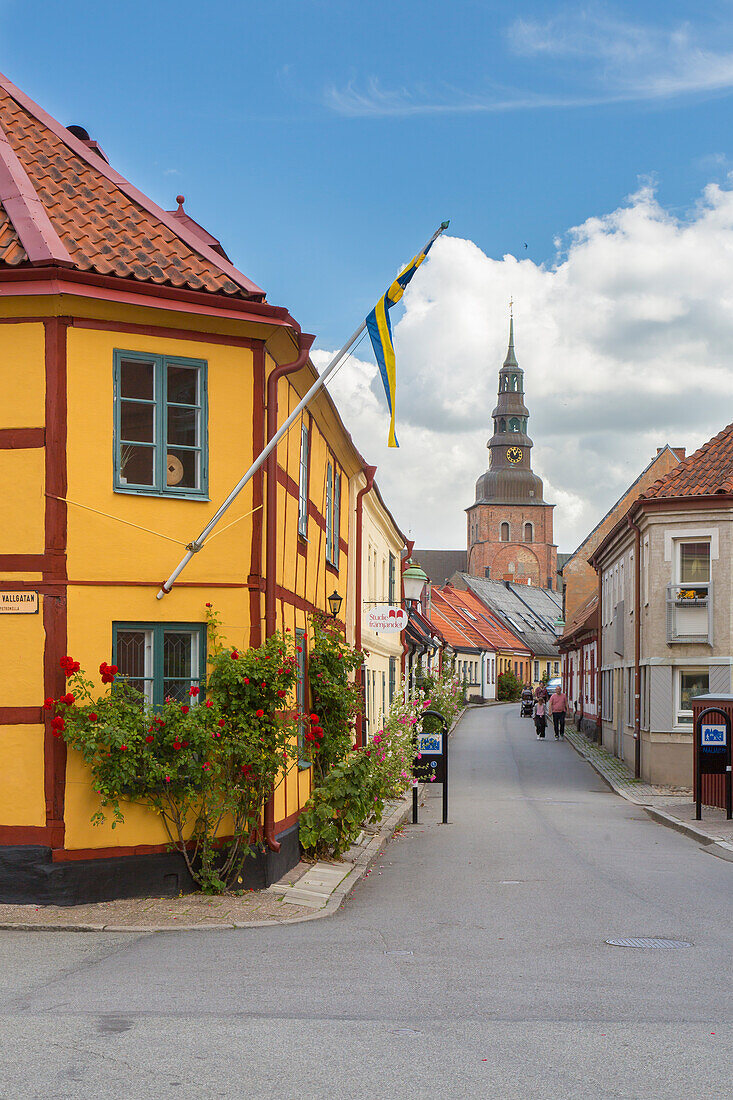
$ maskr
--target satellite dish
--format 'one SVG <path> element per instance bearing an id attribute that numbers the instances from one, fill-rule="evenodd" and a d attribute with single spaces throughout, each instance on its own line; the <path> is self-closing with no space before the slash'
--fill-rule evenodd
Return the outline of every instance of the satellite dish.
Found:
<path id="1" fill-rule="evenodd" d="M 178 457 L 169 453 L 166 460 L 167 486 L 173 486 L 177 485 L 182 481 L 184 473 L 184 468 L 182 463 Z"/>

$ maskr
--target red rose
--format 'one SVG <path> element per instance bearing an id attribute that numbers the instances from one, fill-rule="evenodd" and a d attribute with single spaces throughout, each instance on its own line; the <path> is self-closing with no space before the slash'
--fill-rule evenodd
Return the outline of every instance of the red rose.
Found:
<path id="1" fill-rule="evenodd" d="M 262 689 L 266 689 L 267 685 L 265 681 L 264 680 L 261 684 Z"/>
<path id="2" fill-rule="evenodd" d="M 109 670 L 113 675 L 118 674 L 119 670 L 118 666 L 114 665 L 109 666 Z"/>
<path id="3" fill-rule="evenodd" d="M 207 762 L 202 765 L 203 770 L 210 770 L 211 766 L 211 764 Z"/>
<path id="4" fill-rule="evenodd" d="M 157 716 L 154 720 L 156 724 L 160 727 L 164 726 L 165 723 L 163 719 Z"/>
<path id="5" fill-rule="evenodd" d="M 61 736 L 61 730 L 57 729 L 53 729 L 52 732 L 52 736 L 55 738 L 60 738 Z"/>
<path id="6" fill-rule="evenodd" d="M 208 608 L 210 608 L 212 607 L 212 603 L 210 602 L 208 602 L 204 605 Z"/>
<path id="7" fill-rule="evenodd" d="M 312 713 L 310 716 L 310 721 L 312 722 L 316 722 L 316 724 L 319 720 L 319 716 L 316 714 Z"/>
<path id="8" fill-rule="evenodd" d="M 152 735 L 148 735 L 145 739 L 146 743 L 152 743 L 154 739 Z"/>
<path id="9" fill-rule="evenodd" d="M 315 741 L 315 737 L 310 731 L 305 734 L 305 740 L 309 742 L 311 742 Z"/>
<path id="10" fill-rule="evenodd" d="M 55 702 L 53 698 L 46 698 L 43 704 L 43 708 L 48 711 L 54 710 Z"/>
<path id="11" fill-rule="evenodd" d="M 213 702 L 210 700 L 206 700 L 205 705 L 207 708 L 211 708 L 213 706 Z"/>
<path id="12" fill-rule="evenodd" d="M 91 722 L 96 722 L 98 717 L 96 713 L 92 712 L 91 712 L 88 717 Z"/>
<path id="13" fill-rule="evenodd" d="M 263 717 L 264 715 L 264 710 L 260 709 L 259 708 L 256 712 L 256 716 L 259 717 Z"/>
<path id="14" fill-rule="evenodd" d="M 183 740 L 182 745 L 183 749 L 184 748 L 188 747 L 189 743 L 187 740 Z"/>
<path id="15" fill-rule="evenodd" d="M 296 650 L 298 653 L 302 653 L 303 651 L 302 647 L 297 645 Z"/>
<path id="16" fill-rule="evenodd" d="M 226 721 L 224 718 L 220 718 L 217 723 L 219 727 L 223 727 L 226 725 Z"/>
<path id="17" fill-rule="evenodd" d="M 283 690 L 278 690 L 277 694 L 279 698 L 283 698 L 285 697 L 287 693 Z"/>
<path id="18" fill-rule="evenodd" d="M 120 747 L 120 751 L 124 752 L 125 750 L 126 752 L 127 747 L 124 743 Z"/>
<path id="19" fill-rule="evenodd" d="M 184 715 L 188 713 L 190 708 L 186 705 L 182 705 L 181 707 L 181 711 Z"/>
<path id="20" fill-rule="evenodd" d="M 323 739 L 324 734 L 322 729 L 320 727 L 316 727 L 313 731 L 315 735 L 319 740 Z"/>
<path id="21" fill-rule="evenodd" d="M 180 750 L 181 746 L 181 744 L 178 740 L 174 740 L 173 747 L 175 751 L 176 751 Z"/>
<path id="22" fill-rule="evenodd" d="M 58 716 L 53 718 L 50 724 L 52 728 L 60 730 L 60 731 L 65 729 L 65 721 L 62 717 Z"/>
<path id="23" fill-rule="evenodd" d="M 63 696 L 61 701 L 70 706 L 75 703 L 75 697 L 72 693 L 68 693 L 64 696 Z"/>
<path id="24" fill-rule="evenodd" d="M 243 683 L 248 684 L 250 683 L 249 678 L 245 677 L 243 680 Z"/>
<path id="25" fill-rule="evenodd" d="M 199 696 L 200 690 L 197 686 L 192 686 L 189 690 L 189 696 L 194 697 Z"/>
<path id="26" fill-rule="evenodd" d="M 234 650 L 233 650 L 231 654 L 231 659 L 235 660 L 239 659 L 239 655 L 238 651 Z"/>

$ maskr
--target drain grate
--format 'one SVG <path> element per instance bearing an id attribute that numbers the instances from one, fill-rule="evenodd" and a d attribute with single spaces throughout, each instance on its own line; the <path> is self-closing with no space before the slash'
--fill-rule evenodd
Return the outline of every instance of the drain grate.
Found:
<path id="1" fill-rule="evenodd" d="M 385 950 L 383 953 L 384 955 L 395 956 L 413 956 L 413 950 Z"/>
<path id="2" fill-rule="evenodd" d="M 663 949 L 686 948 L 694 946 L 691 942 L 687 941 L 658 938 L 630 938 L 608 939 L 604 942 L 610 946 L 636 948 L 650 948 Z"/>

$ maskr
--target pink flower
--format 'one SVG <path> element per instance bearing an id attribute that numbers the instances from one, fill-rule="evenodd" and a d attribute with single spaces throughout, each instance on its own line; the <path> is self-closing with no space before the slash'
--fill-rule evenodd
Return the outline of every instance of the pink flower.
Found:
<path id="1" fill-rule="evenodd" d="M 165 778 L 165 782 L 170 783 L 171 781 L 170 776 L 166 775 Z"/>
<path id="2" fill-rule="evenodd" d="M 418 752 L 416 757 L 418 760 L 422 758 L 422 754 Z"/>

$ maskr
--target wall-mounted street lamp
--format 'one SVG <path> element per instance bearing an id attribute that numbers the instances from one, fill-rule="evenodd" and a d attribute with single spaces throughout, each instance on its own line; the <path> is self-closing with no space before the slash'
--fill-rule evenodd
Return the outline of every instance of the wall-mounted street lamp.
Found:
<path id="1" fill-rule="evenodd" d="M 408 604 L 419 602 L 424 587 L 428 580 L 427 575 L 421 567 L 410 559 L 407 563 L 404 571 L 402 575 L 404 596 L 405 602 Z"/>
<path id="2" fill-rule="evenodd" d="M 564 632 L 566 624 L 561 615 L 553 623 L 554 630 L 557 637 L 561 637 Z"/>
<path id="3" fill-rule="evenodd" d="M 327 599 L 332 618 L 337 619 L 343 602 L 343 599 L 336 589 Z"/>

